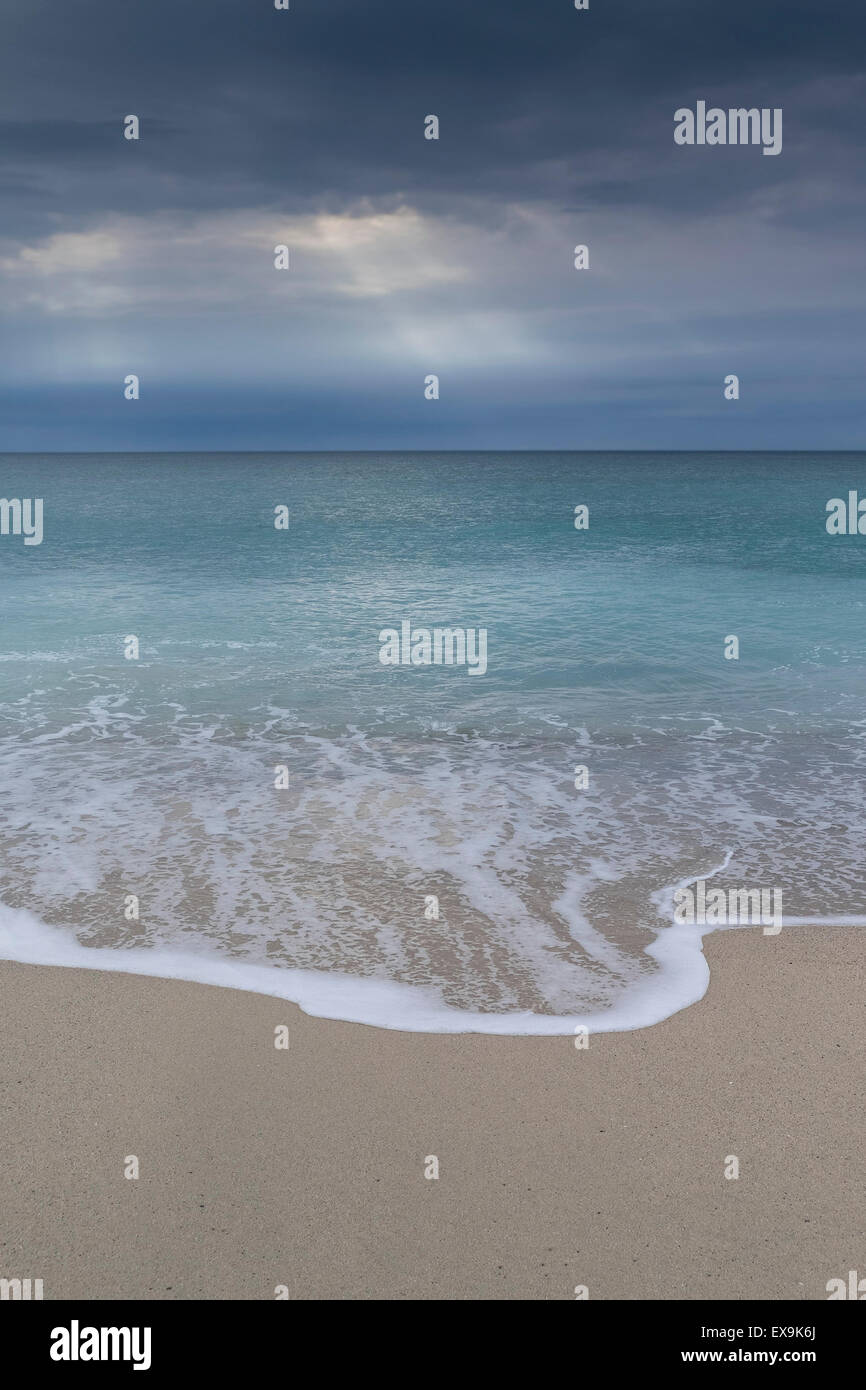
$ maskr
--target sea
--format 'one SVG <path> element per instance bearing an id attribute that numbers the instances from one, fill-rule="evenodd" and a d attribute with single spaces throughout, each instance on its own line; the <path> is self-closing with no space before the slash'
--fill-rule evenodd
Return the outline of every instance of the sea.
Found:
<path id="1" fill-rule="evenodd" d="M 827 533 L 827 502 L 866 485 L 866 455 L 849 453 L 228 453 L 7 455 L 0 458 L 0 496 L 43 500 L 42 543 L 0 535 L 0 958 L 200 980 L 294 999 L 309 1013 L 411 1031 L 561 1034 L 647 1027 L 700 999 L 708 985 L 704 925 L 676 920 L 673 895 L 686 884 L 781 892 L 785 921 L 771 948 L 782 950 L 789 925 L 866 924 L 866 633 L 866 536 Z M 383 664 L 382 632 L 404 625 L 487 632 L 486 670 L 459 664 Z"/>

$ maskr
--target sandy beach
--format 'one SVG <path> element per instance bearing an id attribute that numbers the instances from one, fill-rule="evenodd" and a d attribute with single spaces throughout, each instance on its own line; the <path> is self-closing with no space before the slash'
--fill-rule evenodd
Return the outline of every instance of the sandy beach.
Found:
<path id="1" fill-rule="evenodd" d="M 189 983 L 71 969 L 0 964 L 3 1026 L 0 1275 L 43 1279 L 45 1299 L 273 1299 L 281 1285 L 292 1299 L 573 1299 L 579 1284 L 595 1299 L 826 1299 L 826 1282 L 864 1263 L 862 1145 L 866 933 L 852 928 L 797 928 L 772 938 L 750 929 L 717 934 L 705 942 L 713 978 L 703 1001 L 650 1030 L 594 1036 L 582 1051 L 572 1039 L 413 1035 L 312 1018 L 279 999 Z M 274 1029 L 288 1026 L 289 1049 L 276 1049 Z M 430 1155 L 438 1157 L 439 1180 L 424 1178 Z M 130 1155 L 140 1162 L 138 1180 L 123 1176 Z M 724 1177 L 730 1155 L 739 1158 L 739 1179 Z"/>

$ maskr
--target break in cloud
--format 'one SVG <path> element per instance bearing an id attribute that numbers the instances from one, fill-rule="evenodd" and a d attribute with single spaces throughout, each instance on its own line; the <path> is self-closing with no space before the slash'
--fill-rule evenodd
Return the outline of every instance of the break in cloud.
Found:
<path id="1" fill-rule="evenodd" d="M 0 233 L 2 448 L 862 447 L 863 289 L 864 24 L 854 3 L 837 5 L 830 25 L 813 5 L 592 0 L 588 13 L 563 0 L 359 4 L 297 0 L 286 14 L 267 0 L 78 0 L 30 0 L 5 6 L 0 111 L 3 211 Z M 675 147 L 672 113 L 696 102 L 784 108 L 784 150 L 771 161 L 752 148 Z M 740 374 L 742 400 L 725 403 L 721 384 L 728 371 Z M 122 118 L 133 111 L 142 119 L 139 143 L 122 139 Z M 142 400 L 122 401 L 125 373 L 141 375 Z M 574 244 L 590 245 L 591 270 L 573 270 Z M 441 400 L 422 399 L 426 373 L 441 376 Z M 292 270 L 273 270 L 275 244 L 290 246 Z M 424 116 L 440 116 L 441 140 L 423 140 Z"/>

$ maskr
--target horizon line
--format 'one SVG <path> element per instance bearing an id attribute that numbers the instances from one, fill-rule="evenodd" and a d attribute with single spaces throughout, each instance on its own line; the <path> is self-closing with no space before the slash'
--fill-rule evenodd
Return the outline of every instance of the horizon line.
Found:
<path id="1" fill-rule="evenodd" d="M 464 455 L 487 454 L 496 455 L 563 454 L 569 455 L 622 454 L 661 455 L 677 454 L 706 456 L 717 455 L 792 454 L 811 455 L 866 454 L 865 446 L 848 448 L 772 448 L 706 449 L 672 448 L 668 449 L 603 448 L 593 449 L 534 448 L 516 449 L 453 448 L 359 449 L 332 448 L 324 449 L 211 449 L 206 448 L 118 450 L 95 449 L 53 450 L 0 450 L 0 460 L 6 457 L 105 456 L 139 457 L 147 455 L 168 456 L 204 455 L 251 456 L 267 455 L 282 456 L 299 456 L 343 454 L 360 455 Z"/>

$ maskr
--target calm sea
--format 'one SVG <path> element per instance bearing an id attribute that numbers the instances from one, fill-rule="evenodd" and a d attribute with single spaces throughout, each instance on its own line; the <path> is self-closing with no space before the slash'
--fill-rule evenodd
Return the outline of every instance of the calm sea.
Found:
<path id="1" fill-rule="evenodd" d="M 866 638 L 864 632 L 865 537 L 827 535 L 826 501 L 866 486 L 866 455 L 451 454 L 7 456 L 0 460 L 0 496 L 43 498 L 43 544 L 0 536 L 0 954 L 233 983 L 299 1000 L 310 1011 L 408 1029 L 555 1032 L 648 1024 L 701 996 L 707 978 L 698 929 L 671 923 L 671 889 L 693 879 L 783 891 L 785 919 L 818 922 L 865 915 Z M 382 665 L 379 632 L 402 624 L 487 630 L 487 668 Z M 589 506 L 589 529 L 574 529 L 576 506 Z M 276 507 L 289 507 L 288 530 L 274 527 Z M 724 659 L 728 637 L 739 639 L 739 660 Z"/>

